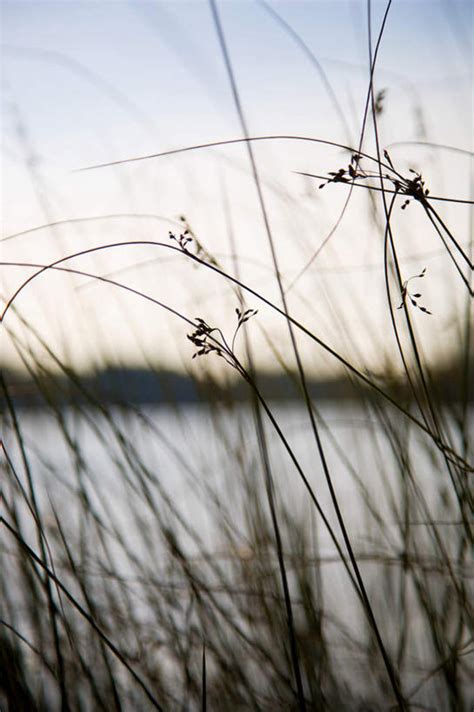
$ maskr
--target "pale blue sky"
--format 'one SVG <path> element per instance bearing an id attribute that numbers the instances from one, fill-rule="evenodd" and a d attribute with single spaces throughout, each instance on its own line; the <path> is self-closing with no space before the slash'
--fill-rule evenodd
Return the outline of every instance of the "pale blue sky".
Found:
<path id="1" fill-rule="evenodd" d="M 131 139 L 142 143 L 129 148 L 159 148 L 184 139 L 199 140 L 238 128 L 207 2 L 110 2 L 106 0 L 82 2 L 20 2 L 3 2 L 3 75 L 45 160 L 72 158 L 77 154 L 94 160 L 97 143 L 105 138 L 128 144 Z M 257 1 L 222 2 L 221 13 L 250 122 L 256 131 L 279 130 L 290 122 L 303 130 L 324 118 L 331 121 L 332 129 L 339 128 L 316 71 L 287 34 Z M 472 8 L 470 3 L 405 0 L 393 3 L 379 60 L 379 76 L 396 84 L 409 80 L 422 92 L 433 91 L 447 79 L 458 83 L 469 74 L 468 54 L 463 43 Z M 366 2 L 335 0 L 328 2 L 274 2 L 272 6 L 298 32 L 320 61 L 342 104 L 347 85 L 355 87 L 354 101 L 358 102 L 367 76 Z M 385 3 L 373 2 L 374 27 L 378 24 Z M 11 132 L 8 114 L 5 121 L 7 144 Z"/>
<path id="2" fill-rule="evenodd" d="M 244 275 L 277 296 L 268 276 L 269 258 L 244 149 L 231 148 L 87 173 L 72 173 L 78 167 L 219 139 L 241 136 L 208 2 L 127 2 L 101 1 L 23 2 L 2 2 L 3 153 L 2 168 L 3 234 L 7 235 L 55 220 L 123 212 L 156 213 L 171 220 L 185 212 L 205 243 L 215 251 L 229 254 L 223 191 L 225 182 L 239 254 L 267 265 L 266 283 L 260 272 L 249 270 Z M 385 110 L 380 121 L 382 144 L 423 139 L 472 149 L 472 6 L 471 2 L 393 0 L 375 76 L 376 88 L 386 88 Z M 298 46 L 258 1 L 225 1 L 218 4 L 251 133 L 301 134 L 346 142 L 346 133 L 320 75 Z M 281 256 L 290 281 L 331 228 L 346 195 L 333 187 L 315 195 L 312 183 L 294 175 L 297 170 L 321 173 L 340 167 L 341 154 L 304 145 L 274 144 L 256 149 L 265 180 Z M 368 79 L 367 2 L 341 0 L 301 2 L 268 3 L 296 31 L 320 62 L 356 143 L 361 123 Z M 120 359 L 141 360 L 136 339 L 142 339 L 146 353 L 154 352 L 154 335 L 125 333 L 121 309 L 130 309 L 135 329 L 143 319 L 141 308 L 101 294 L 104 319 L 97 318 L 101 334 L 107 321 L 107 342 L 98 349 L 96 335 L 83 338 L 89 329 L 88 312 L 94 288 L 78 293 L 64 287 L 58 308 L 58 279 L 47 277 L 18 301 L 24 315 L 44 324 L 49 338 L 70 343 L 81 364 L 106 352 Z M 2 244 L 4 260 L 48 260 L 99 242 L 150 235 L 143 223 L 123 224 L 43 231 Z M 366 201 L 354 195 L 350 213 L 319 262 L 322 270 L 372 265 L 380 259 L 380 239 L 367 216 Z M 433 191 L 468 198 L 469 161 L 443 152 L 431 154 L 412 148 L 393 148 L 397 161 L 427 170 Z M 372 271 L 370 283 L 357 268 L 344 284 L 354 298 L 336 307 L 365 335 L 367 301 L 379 305 L 367 315 L 383 322 L 386 315 L 380 271 Z M 336 324 L 327 307 L 335 308 L 341 277 L 321 277 L 321 327 L 328 339 L 342 344 L 348 328 Z M 433 296 L 439 295 L 440 331 L 449 321 L 457 296 L 447 298 L 451 281 L 449 264 L 433 258 Z M 401 248 L 407 255 L 437 250 L 436 240 L 418 229 L 416 209 L 400 228 Z M 87 263 L 102 273 L 140 261 L 127 252 Z M 467 212 L 446 205 L 445 215 L 453 220 L 467 242 Z M 155 289 L 155 277 L 142 268 L 126 275 L 146 289 Z M 24 273 L 3 270 L 3 292 L 10 293 Z M 375 1 L 372 5 L 374 40 L 386 3 Z M 176 298 L 183 308 L 196 302 L 193 290 Z M 163 358 L 176 362 L 175 346 L 163 346 Z M 74 313 L 80 337 L 64 328 Z M 173 292 L 173 277 L 166 267 L 166 289 Z M 301 297 L 315 301 L 303 280 Z M 167 223 L 152 237 L 166 239 Z M 207 299 L 216 307 L 217 283 Z M 220 316 L 224 318 L 229 305 L 223 298 Z M 196 291 L 206 291 L 196 276 Z M 305 310 L 295 296 L 295 309 Z M 13 354 L 8 343 L 2 353 Z M 374 144 L 369 131 L 367 148 Z"/>

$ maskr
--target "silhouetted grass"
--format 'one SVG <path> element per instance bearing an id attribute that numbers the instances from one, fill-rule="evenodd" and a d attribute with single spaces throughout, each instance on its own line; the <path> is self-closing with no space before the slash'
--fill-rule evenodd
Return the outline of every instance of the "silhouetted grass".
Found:
<path id="1" fill-rule="evenodd" d="M 0 378 L 4 407 L 1 576 L 0 705 L 10 710 L 344 710 L 393 709 L 468 710 L 472 704 L 473 615 L 469 584 L 472 578 L 472 409 L 469 404 L 472 360 L 472 257 L 434 206 L 450 198 L 430 195 L 420 173 L 401 174 L 380 144 L 377 122 L 383 110 L 383 95 L 372 87 L 375 65 L 391 3 L 387 7 L 373 53 L 369 34 L 371 67 L 362 132 L 352 146 L 313 137 L 250 135 L 217 5 L 211 0 L 211 9 L 243 137 L 147 156 L 151 158 L 221 145 L 245 145 L 272 262 L 278 302 L 240 276 L 237 255 L 231 270 L 205 248 L 186 221 L 158 239 L 104 242 L 47 263 L 20 263 L 36 269 L 7 300 L 1 319 L 23 367 L 44 403 L 40 416 L 19 407 L 7 378 Z M 349 359 L 293 314 L 288 293 L 314 260 L 314 255 L 291 284 L 285 284 L 253 144 L 266 139 L 328 144 L 346 151 L 349 163 L 317 176 L 326 192 L 343 185 L 353 188 L 365 188 L 374 212 L 381 205 L 386 308 L 406 387 L 398 394 L 389 371 L 378 378 L 361 367 L 357 353 Z M 74 369 L 17 310 L 17 298 L 36 278 L 56 273 L 81 274 L 108 290 L 125 292 L 130 299 L 145 300 L 180 323 L 206 378 L 195 385 L 203 400 L 196 407 L 177 403 L 153 409 L 126 402 L 113 405 L 94 390 L 93 382 Z M 457 315 L 462 390 L 456 403 L 444 403 L 413 322 L 433 315 L 412 280 L 425 279 L 425 269 L 407 277 L 399 259 L 394 211 L 416 202 L 447 253 L 466 294 L 466 308 Z M 219 280 L 232 291 L 236 307 L 224 325 L 208 323 L 205 315 L 191 316 L 174 307 L 171 293 L 165 302 L 116 278 L 69 266 L 74 258 L 141 245 L 176 258 Z M 295 385 L 292 403 L 275 404 L 257 367 L 249 323 L 258 324 L 261 306 L 286 323 L 291 350 L 283 352 L 276 337 L 265 334 L 278 366 Z M 308 386 L 308 368 L 300 351 L 304 339 L 340 367 L 357 400 L 338 406 L 314 399 Z M 229 378 L 245 383 L 247 400 L 221 397 L 225 385 L 212 392 L 213 362 L 224 365 Z M 376 149 L 374 155 L 361 149 L 371 121 Z M 8 327 L 8 316 L 14 314 L 24 328 L 24 340 Z M 296 34 L 270 9 L 283 28 Z M 49 380 L 52 369 L 63 378 Z"/>

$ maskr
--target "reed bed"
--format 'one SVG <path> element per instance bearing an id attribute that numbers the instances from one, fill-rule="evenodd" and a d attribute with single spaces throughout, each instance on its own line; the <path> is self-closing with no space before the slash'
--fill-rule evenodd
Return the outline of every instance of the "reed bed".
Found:
<path id="1" fill-rule="evenodd" d="M 3 399 L 0 690 L 0 707 L 10 710 L 361 710 L 470 710 L 473 702 L 472 519 L 472 245 L 451 229 L 443 213 L 446 203 L 469 212 L 470 200 L 431 194 L 421 172 L 399 168 L 379 136 L 385 93 L 374 88 L 378 54 L 389 18 L 390 1 L 378 32 L 369 42 L 371 64 L 362 129 L 356 141 L 344 143 L 316 137 L 251 135 L 218 5 L 211 0 L 210 8 L 241 131 L 240 138 L 134 158 L 133 162 L 223 147 L 243 151 L 255 189 L 256 219 L 262 221 L 270 263 L 268 288 L 246 279 L 231 239 L 232 263 L 210 249 L 184 217 L 170 230 L 157 225 L 142 238 L 99 241 L 91 247 L 65 252 L 56 260 L 23 262 L 32 272 L 5 301 L 1 327 L 15 349 L 35 399 L 35 408 L 26 408 L 7 370 L 0 380 Z M 346 209 L 352 194 L 364 193 L 380 248 L 380 300 L 385 300 L 387 328 L 396 356 L 379 375 L 364 367 L 364 354 L 334 347 L 296 308 L 292 288 L 313 269 L 315 259 L 332 235 L 321 235 L 320 248 L 290 281 L 284 273 L 268 207 L 268 181 L 260 172 L 257 146 L 266 145 L 331 145 L 343 160 L 305 174 L 322 201 L 330 191 L 347 190 Z M 123 396 L 112 401 L 94 382 L 45 339 L 39 326 L 21 312 L 21 298 L 37 281 L 67 278 L 146 305 L 147 314 L 166 314 L 188 348 L 185 366 L 196 398 L 191 405 L 171 393 L 160 406 L 138 404 Z M 400 215 L 408 222 L 414 209 L 446 255 L 446 273 L 457 285 L 454 322 L 458 344 L 446 369 L 427 357 L 423 336 L 434 310 L 423 294 L 431 272 L 421 263 L 411 273 L 399 251 Z M 132 255 L 141 248 L 189 271 L 180 291 L 219 284 L 231 305 L 224 323 L 217 323 L 203 301 L 198 317 L 178 305 L 171 290 L 163 300 L 128 280 L 126 271 L 90 268 L 90 256 Z M 315 395 L 312 353 L 334 365 L 345 398 L 331 402 Z M 291 396 L 276 402 L 257 356 L 262 337 Z M 370 321 L 370 306 L 361 319 L 385 359 L 386 351 Z M 345 332 L 344 295 L 332 314 Z M 163 369 L 158 361 L 147 363 L 148 372 L 163 382 Z M 260 315 L 271 314 L 280 331 L 266 331 Z M 277 16 L 284 29 L 307 51 L 300 38 Z M 3 261 L 3 269 L 17 269 L 21 263 Z M 21 335 L 9 325 L 14 318 L 22 327 Z M 297 298 L 312 302 L 309 289 Z"/>

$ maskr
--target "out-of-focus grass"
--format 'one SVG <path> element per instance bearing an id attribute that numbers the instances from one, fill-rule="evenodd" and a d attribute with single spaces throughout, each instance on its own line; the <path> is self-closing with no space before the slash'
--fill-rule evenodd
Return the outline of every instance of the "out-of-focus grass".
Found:
<path id="1" fill-rule="evenodd" d="M 122 281 L 124 268 L 104 275 L 79 267 L 68 252 L 54 263 L 30 265 L 45 279 L 63 272 L 79 275 L 173 315 L 195 348 L 192 378 L 201 370 L 208 380 L 195 380 L 201 403 L 191 406 L 177 401 L 160 409 L 125 402 L 114 406 L 44 340 L 39 328 L 16 312 L 17 294 L 7 302 L 7 313 L 16 315 L 24 327 L 23 338 L 4 323 L 21 362 L 45 406 L 35 413 L 19 408 L 7 376 L 1 378 L 4 408 L 2 495 L 0 702 L 8 710 L 151 709 L 269 710 L 470 709 L 472 694 L 473 617 L 469 583 L 472 578 L 472 399 L 472 252 L 446 223 L 418 173 L 401 174 L 380 146 L 377 127 L 385 96 L 369 85 L 365 121 L 372 114 L 373 154 L 362 152 L 362 139 L 351 148 L 345 167 L 333 166 L 318 179 L 331 190 L 341 183 L 367 192 L 373 228 L 383 241 L 387 324 L 392 333 L 402 374 L 392 363 L 377 377 L 364 368 L 364 354 L 350 348 L 341 355 L 311 325 L 295 318 L 287 293 L 295 286 L 282 280 L 260 178 L 215 2 L 211 3 L 273 258 L 274 297 L 244 280 L 231 238 L 232 270 L 207 250 L 183 219 L 181 229 L 152 240 L 123 240 L 118 246 L 146 245 L 195 267 L 205 299 L 208 278 L 224 283 L 235 304 L 226 324 L 207 323 L 206 313 L 190 316 L 174 305 L 171 291 L 165 302 Z M 447 254 L 450 268 L 467 296 L 454 305 L 458 397 L 444 402 L 440 378 L 426 354 L 414 320 L 432 316 L 418 287 L 426 271 L 407 276 L 400 267 L 394 210 L 414 202 Z M 299 352 L 302 339 L 336 363 L 354 399 L 330 404 L 313 397 L 308 386 L 308 365 Z M 255 363 L 255 336 L 259 327 L 273 360 L 273 368 L 286 375 L 295 395 L 290 402 L 276 406 Z M 260 324 L 257 309 L 263 305 L 288 327 L 287 343 Z M 345 334 L 344 295 L 340 303 L 329 303 L 330 316 Z M 386 346 L 371 322 L 368 308 L 364 325 L 385 359 Z M 227 377 L 245 384 L 245 397 L 234 398 Z M 212 389 L 213 362 L 221 364 L 219 388 Z M 117 246 L 102 244 L 93 249 L 107 254 Z M 63 380 L 48 378 L 51 365 Z M 311 291 L 298 296 L 311 304 Z"/>

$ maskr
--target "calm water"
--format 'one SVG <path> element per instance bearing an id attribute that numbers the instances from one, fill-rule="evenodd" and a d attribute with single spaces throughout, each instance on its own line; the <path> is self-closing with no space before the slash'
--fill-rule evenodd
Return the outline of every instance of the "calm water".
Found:
<path id="1" fill-rule="evenodd" d="M 201 482 L 222 491 L 238 486 L 240 475 L 252 468 L 255 485 L 262 481 L 258 444 L 251 411 L 244 405 L 216 412 L 205 406 L 186 405 L 181 407 L 146 407 L 133 412 L 112 408 L 109 418 L 89 410 L 86 416 L 79 416 L 71 411 L 63 411 L 61 424 L 52 414 L 37 410 L 20 412 L 20 424 L 36 482 L 40 487 L 53 485 L 56 490 L 61 489 L 61 482 L 74 483 L 78 452 L 94 487 L 118 496 L 120 488 L 118 462 L 127 463 L 127 457 L 138 460 L 154 474 L 167 491 L 196 516 L 198 503 L 190 491 Z M 389 489 L 398 485 L 397 466 L 390 440 L 377 418 L 356 405 L 327 402 L 321 407 L 320 431 L 329 468 L 342 503 L 348 505 L 346 515 L 357 522 L 354 498 L 359 490 L 354 477 L 376 498 L 390 495 Z M 272 411 L 312 486 L 326 508 L 329 501 L 320 460 L 306 413 L 300 404 L 272 405 Z M 425 435 L 403 427 L 400 416 L 392 414 L 391 422 L 413 464 L 417 481 L 428 495 L 450 485 L 441 457 Z M 279 493 L 297 509 L 308 499 L 296 469 L 271 424 L 267 420 L 266 429 L 273 473 Z M 13 436 L 7 432 L 5 439 L 10 455 L 14 455 Z"/>
<path id="2" fill-rule="evenodd" d="M 47 518 L 51 499 L 69 531 L 78 530 L 82 515 L 78 490 L 86 491 L 92 507 L 102 520 L 126 534 L 127 543 L 144 563 L 153 560 L 159 575 L 166 578 L 166 569 L 160 570 L 159 542 L 144 538 L 143 533 L 159 515 L 179 536 L 180 543 L 188 555 L 197 558 L 210 554 L 222 562 L 238 557 L 250 564 L 258 554 L 249 534 L 249 503 L 259 500 L 267 513 L 263 474 L 253 418 L 249 408 L 243 405 L 232 409 L 215 411 L 205 406 L 149 407 L 136 412 L 113 408 L 108 417 L 91 411 L 79 416 L 71 411 L 62 412 L 62 422 L 41 411 L 22 411 L 19 418 L 38 498 Z M 401 545 L 398 522 L 402 514 L 404 497 L 400 474 L 400 452 L 410 464 L 412 475 L 434 519 L 453 520 L 459 518 L 450 499 L 450 480 L 441 456 L 428 439 L 392 413 L 389 434 L 374 415 L 355 404 L 324 403 L 321 409 L 321 434 L 328 465 L 354 548 L 359 553 L 396 561 Z M 327 612 L 334 611 L 355 636 L 362 633 L 360 609 L 330 537 L 314 509 L 294 465 L 271 425 L 267 423 L 267 438 L 277 500 L 293 522 L 300 523 L 314 545 L 313 553 L 325 561 L 322 570 Z M 300 405 L 290 403 L 271 407 L 337 536 L 341 538 L 322 467 L 305 412 Z M 421 615 L 413 603 L 411 627 L 420 657 L 431 656 Z M 413 520 L 419 549 L 431 553 L 429 537 L 425 535 L 422 512 L 414 507 L 409 517 Z M 360 565 L 370 590 L 377 590 L 381 564 L 371 557 Z M 387 599 L 379 595 L 376 604 L 378 616 L 384 618 L 387 629 L 398 624 L 396 611 L 390 611 Z M 442 531 L 447 549 L 457 550 L 456 529 L 448 522 Z M 25 478 L 11 432 L 4 439 L 23 482 Z M 115 565 L 122 575 L 130 574 L 130 563 L 117 546 Z M 232 546 L 222 535 L 223 521 L 232 535 Z M 415 667 L 406 677 L 414 683 L 418 679 Z M 24 521 L 28 530 L 28 516 L 25 508 Z M 370 513 L 370 507 L 376 508 L 377 518 Z M 400 440 L 394 449 L 393 435 Z"/>

